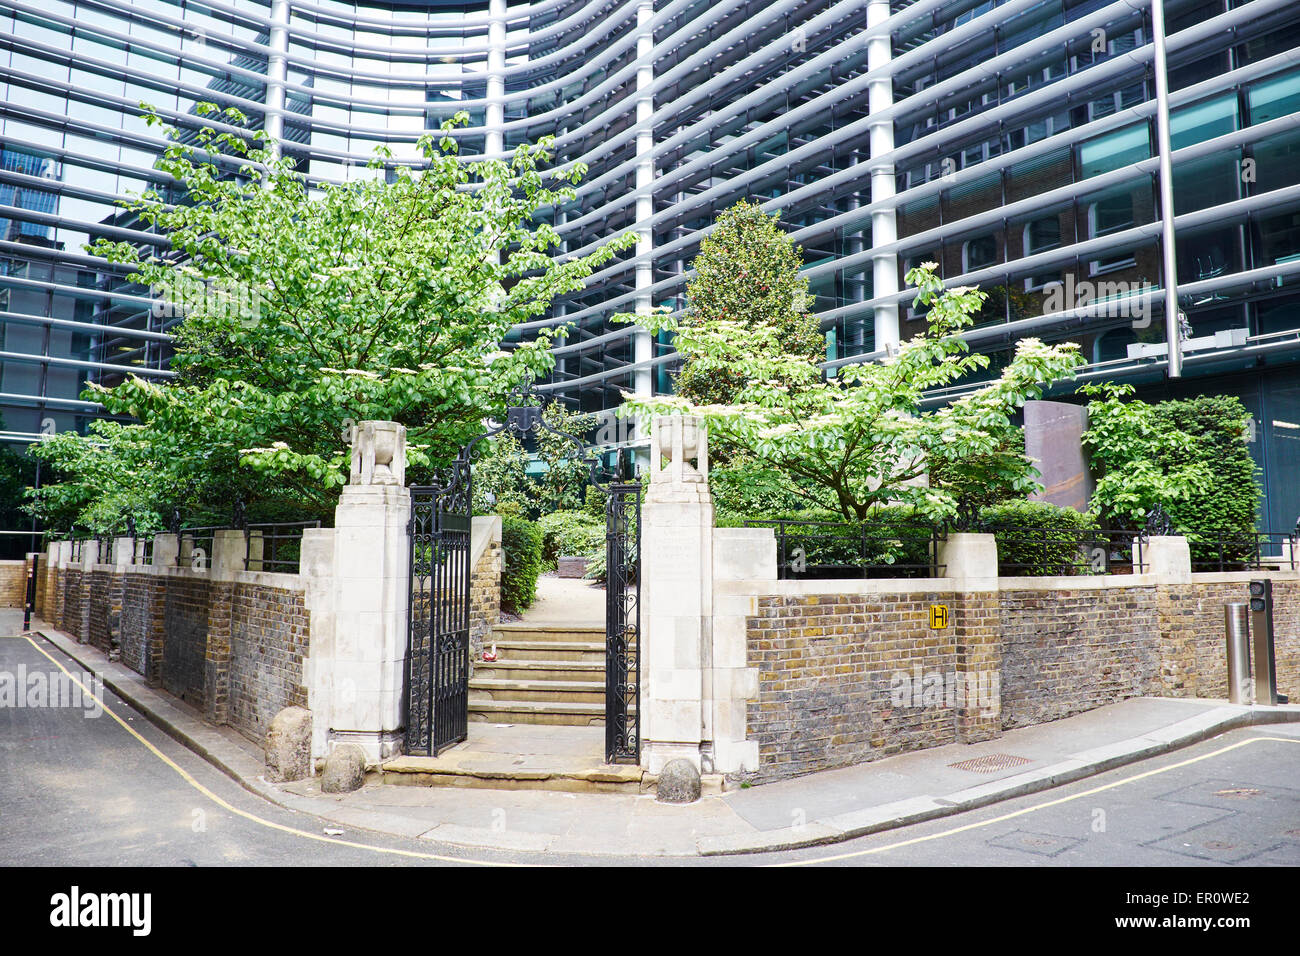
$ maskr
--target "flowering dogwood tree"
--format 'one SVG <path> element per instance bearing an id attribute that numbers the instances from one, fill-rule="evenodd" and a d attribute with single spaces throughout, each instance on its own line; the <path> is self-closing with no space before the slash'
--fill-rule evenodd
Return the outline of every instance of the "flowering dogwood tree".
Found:
<path id="1" fill-rule="evenodd" d="M 547 210 L 572 198 L 585 166 L 550 167 L 552 140 L 518 147 L 510 160 L 467 161 L 456 155 L 455 128 L 469 119 L 464 113 L 419 141 L 419 168 L 388 163 L 392 154 L 381 148 L 361 179 L 343 184 L 311 185 L 289 158 L 275 154 L 262 133 L 245 130 L 243 114 L 204 103 L 199 112 L 217 120 L 188 142 L 168 128 L 171 143 L 157 164 L 181 185 L 185 199 L 175 206 L 153 191 L 125 205 L 140 225 L 167 237 L 170 250 L 99 239 L 91 251 L 135 271 L 136 279 L 160 293 L 160 307 L 184 310 L 175 341 L 174 380 L 158 382 L 135 376 L 108 390 L 92 387 L 87 397 L 140 424 L 129 432 L 132 462 L 149 461 L 147 488 L 155 506 L 174 501 L 220 503 L 234 496 L 315 503 L 324 509 L 347 478 L 350 424 L 367 419 L 397 420 L 408 428 L 408 465 L 416 474 L 449 460 L 485 418 L 501 411 L 508 390 L 552 365 L 547 334 L 503 352 L 500 345 L 514 325 L 542 315 L 556 296 L 578 290 L 594 269 L 634 241 L 632 234 L 615 238 L 582 257 L 555 256 L 560 237 L 546 218 Z M 36 449 L 64 480 L 131 481 L 119 468 L 97 467 L 95 460 L 129 438 L 118 428 L 97 427 L 89 450 L 67 436 Z M 61 498 L 65 510 L 81 491 Z M 122 492 L 104 486 L 100 497 Z M 220 168 L 213 153 L 229 157 Z"/>
<path id="2" fill-rule="evenodd" d="M 994 481 L 1020 494 L 1037 489 L 1036 472 L 1022 453 L 1009 449 L 1008 437 L 1016 432 L 1011 418 L 1025 400 L 1041 396 L 1044 386 L 1072 375 L 1081 358 L 1074 343 L 1050 346 L 1032 337 L 1018 341 L 1015 356 L 998 377 L 940 408 L 925 408 L 925 394 L 988 366 L 988 356 L 972 353 L 958 333 L 970 324 L 984 297 L 976 288 L 945 289 L 929 263 L 908 273 L 907 280 L 918 288 L 917 305 L 928 310 L 929 331 L 906 342 L 886 360 L 847 366 L 828 379 L 815 361 L 785 350 L 776 331 L 769 325 L 748 323 L 742 315 L 687 325 L 664 313 L 637 318 L 651 331 L 671 330 L 688 363 L 703 356 L 706 365 L 731 367 L 741 384 L 734 401 L 726 404 L 697 404 L 682 396 L 639 397 L 628 394 L 623 414 L 656 414 L 677 411 L 703 416 L 714 434 L 744 451 L 757 464 L 788 479 L 791 491 L 815 505 L 832 499 L 846 518 L 862 520 L 879 504 L 905 504 L 936 520 L 956 514 L 961 492 L 954 485 L 927 481 L 932 470 L 961 475 L 964 481 Z"/>

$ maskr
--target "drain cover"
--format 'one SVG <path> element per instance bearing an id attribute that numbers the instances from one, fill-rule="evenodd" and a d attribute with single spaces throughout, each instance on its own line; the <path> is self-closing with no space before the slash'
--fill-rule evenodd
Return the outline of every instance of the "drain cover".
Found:
<path id="1" fill-rule="evenodd" d="M 1033 762 L 1028 758 L 1013 755 L 1001 754 L 992 754 L 955 763 L 948 766 L 956 769 L 980 773 L 990 773 Z"/>

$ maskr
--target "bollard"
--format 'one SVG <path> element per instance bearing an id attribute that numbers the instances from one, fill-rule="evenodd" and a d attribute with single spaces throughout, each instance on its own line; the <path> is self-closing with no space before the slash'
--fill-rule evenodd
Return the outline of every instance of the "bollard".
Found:
<path id="1" fill-rule="evenodd" d="M 1225 625 L 1228 693 L 1230 702 L 1234 704 L 1249 704 L 1251 700 L 1251 681 L 1249 668 L 1248 605 L 1243 602 L 1225 603 Z"/>

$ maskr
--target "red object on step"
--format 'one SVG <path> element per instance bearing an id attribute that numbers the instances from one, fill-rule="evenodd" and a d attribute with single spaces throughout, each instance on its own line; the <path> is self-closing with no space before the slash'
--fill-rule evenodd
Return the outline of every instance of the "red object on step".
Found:
<path id="1" fill-rule="evenodd" d="M 482 658 L 484 662 L 495 662 L 497 659 L 497 654 L 494 647 L 491 651 L 485 650 L 483 651 Z"/>

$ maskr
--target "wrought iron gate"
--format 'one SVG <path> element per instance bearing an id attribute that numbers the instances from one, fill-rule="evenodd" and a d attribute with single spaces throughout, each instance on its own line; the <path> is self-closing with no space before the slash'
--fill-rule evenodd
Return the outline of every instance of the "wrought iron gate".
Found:
<path id="1" fill-rule="evenodd" d="M 468 702 L 472 508 L 471 466 L 481 441 L 506 432 L 519 438 L 547 431 L 567 439 L 589 468 L 591 482 L 607 492 L 606 705 L 606 762 L 638 762 L 640 757 L 639 702 L 640 604 L 639 593 L 641 485 L 620 472 L 615 484 L 580 439 L 551 427 L 543 417 L 540 400 L 527 388 L 512 394 L 505 418 L 464 446 L 444 485 L 411 487 L 412 504 L 409 572 L 406 744 L 407 754 L 434 756 L 468 736 Z"/>
<path id="2" fill-rule="evenodd" d="M 437 486 L 413 486 L 410 531 L 410 585 L 408 605 L 408 625 L 406 750 L 410 754 L 434 756 L 467 737 L 470 609 L 470 531 L 472 519 L 471 477 L 469 459 L 463 456 L 452 467 L 446 484 Z"/>
<path id="3" fill-rule="evenodd" d="M 640 629 L 639 573 L 641 484 L 619 483 L 608 486 L 606 550 L 606 653 L 605 758 L 607 763 L 640 761 L 639 717 Z"/>

